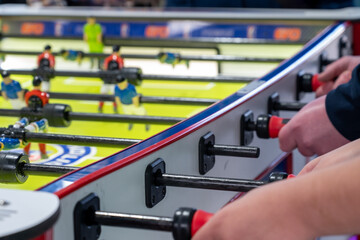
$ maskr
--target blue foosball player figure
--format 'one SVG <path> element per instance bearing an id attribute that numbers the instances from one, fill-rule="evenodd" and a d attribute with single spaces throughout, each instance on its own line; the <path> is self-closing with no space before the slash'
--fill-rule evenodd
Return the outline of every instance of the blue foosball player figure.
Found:
<path id="1" fill-rule="evenodd" d="M 9 101 L 13 109 L 19 109 L 25 107 L 24 96 L 24 91 L 21 86 L 19 82 L 14 80 L 10 78 L 10 73 L 6 70 L 1 73 L 3 80 L 1 84 L 1 93 L 3 97 L 6 101 Z"/>
<path id="2" fill-rule="evenodd" d="M 24 128 L 26 131 L 31 132 L 47 131 L 48 126 L 48 122 L 46 119 L 42 119 L 38 121 L 30 123 L 29 125 L 29 122 L 27 118 L 23 118 L 18 121 L 11 127 L 16 128 Z M 3 150 L 9 150 L 18 148 L 23 147 L 25 147 L 28 143 L 23 141 L 20 139 L 12 138 L 8 138 L 4 136 L 6 135 L 0 135 L 0 151 Z"/>
<path id="3" fill-rule="evenodd" d="M 115 92 L 115 100 L 119 107 L 120 106 L 121 106 L 124 114 L 133 115 L 142 115 L 140 116 L 146 115 L 146 111 L 144 107 L 140 104 L 140 97 L 136 90 L 135 86 L 129 83 L 125 78 L 120 75 L 118 75 L 116 79 L 117 81 L 114 92 Z M 150 125 L 146 124 L 146 131 L 149 131 L 150 127 Z M 129 130 L 131 130 L 134 124 L 130 123 L 129 126 Z"/>
<path id="4" fill-rule="evenodd" d="M 189 61 L 181 59 L 181 55 L 177 53 L 165 52 L 161 52 L 158 54 L 158 58 L 161 63 L 164 63 L 172 65 L 174 67 L 179 64 L 185 64 L 189 69 Z"/>
<path id="5" fill-rule="evenodd" d="M 69 50 L 62 49 L 60 52 L 60 54 L 63 58 L 64 60 L 71 61 L 76 61 L 78 64 L 80 66 L 84 57 L 84 52 L 80 51 L 73 50 L 69 49 Z"/>

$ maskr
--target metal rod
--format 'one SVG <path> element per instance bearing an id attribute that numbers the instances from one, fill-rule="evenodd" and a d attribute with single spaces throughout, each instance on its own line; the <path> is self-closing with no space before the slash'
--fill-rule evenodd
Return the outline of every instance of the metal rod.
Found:
<path id="1" fill-rule="evenodd" d="M 88 121 L 116 122 L 131 123 L 157 124 L 173 124 L 177 123 L 186 119 L 187 118 L 173 117 L 151 116 L 122 115 L 118 114 L 110 114 L 92 113 L 72 112 L 68 113 L 69 120 Z M 0 109 L 0 116 L 17 117 L 22 117 L 21 110 L 11 109 Z M 43 112 L 26 112 L 23 117 L 39 117 L 39 118 L 43 117 Z"/>
<path id="2" fill-rule="evenodd" d="M 140 102 L 143 103 L 154 103 L 183 105 L 195 105 L 208 106 L 217 102 L 221 100 L 215 99 L 195 98 L 174 97 L 169 97 L 149 96 L 140 96 Z"/>
<path id="3" fill-rule="evenodd" d="M 197 188 L 214 190 L 231 191 L 242 192 L 246 192 L 263 185 L 268 182 L 248 180 L 225 178 L 206 177 L 196 176 L 192 176 L 182 175 L 168 174 L 164 173 L 164 174 L 156 176 L 155 182 L 157 185 L 161 185 L 177 187 Z"/>
<path id="4" fill-rule="evenodd" d="M 116 213 L 97 211 L 95 211 L 94 216 L 94 221 L 102 225 L 122 227 L 134 228 L 154 230 L 172 232 L 173 228 L 173 218 L 168 217 L 148 216 L 132 214 Z"/>
<path id="5" fill-rule="evenodd" d="M 253 57 L 234 56 L 222 55 L 197 55 L 199 56 L 191 55 L 180 55 L 180 60 L 191 61 L 205 61 L 228 62 L 271 62 L 276 63 L 285 60 L 285 58 L 275 58 Z M 127 59 L 158 59 L 158 54 L 121 54 L 121 57 Z M 43 52 L 31 51 L 24 51 L 4 50 L 0 50 L 0 54 L 9 55 L 21 55 L 34 56 L 39 55 Z M 106 58 L 110 54 L 96 53 L 84 53 L 83 57 L 100 58 Z M 61 52 L 53 52 L 52 54 L 56 56 L 61 56 Z M 77 51 L 80 52 L 82 51 Z"/>
<path id="6" fill-rule="evenodd" d="M 259 157 L 260 151 L 261 150 L 257 147 L 245 146 L 240 146 L 224 145 L 216 144 L 212 146 L 210 146 L 207 150 L 207 152 L 213 155 L 231 156 L 240 157 L 256 158 Z"/>
<path id="7" fill-rule="evenodd" d="M 110 72 L 112 71 L 71 71 L 55 70 L 54 73 L 55 76 L 74 77 L 81 77 L 96 78 L 100 78 L 102 73 L 110 74 L 114 74 L 114 75 L 118 73 L 118 71 Z M 23 75 L 31 75 L 35 74 L 36 70 L 37 69 L 11 69 L 7 71 L 12 74 Z"/>
<path id="8" fill-rule="evenodd" d="M 247 122 L 246 123 L 245 130 L 250 131 L 255 131 L 257 127 L 256 123 L 254 122 L 256 121 L 249 121 Z"/>
<path id="9" fill-rule="evenodd" d="M 199 76 L 189 76 L 169 75 L 157 75 L 143 74 L 141 79 L 152 80 L 156 80 L 161 81 L 159 80 L 168 81 L 179 81 L 200 82 L 211 82 L 232 83 L 247 83 L 252 81 L 256 79 L 257 78 L 252 77 L 248 77 L 228 76 L 205 77 Z"/>
<path id="10" fill-rule="evenodd" d="M 73 171 L 79 169 L 79 167 L 65 166 L 50 165 L 42 164 L 25 163 L 21 163 L 18 167 L 20 172 L 22 172 L 27 175 L 49 176 L 51 176 L 55 177 L 63 175 Z"/>
<path id="11" fill-rule="evenodd" d="M 306 105 L 306 103 L 290 102 L 276 102 L 274 105 L 274 109 L 275 111 L 279 110 L 290 111 L 298 111 Z"/>
<path id="12" fill-rule="evenodd" d="M 140 95 L 140 103 L 154 103 L 184 105 L 197 105 L 206 106 L 210 105 L 220 100 L 216 99 L 212 99 L 194 98 L 172 97 L 150 96 L 144 96 Z M 94 101 L 114 101 L 114 96 L 105 94 L 85 94 L 71 93 L 53 92 L 49 92 L 50 98 L 55 99 L 81 100 Z"/>
<path id="13" fill-rule="evenodd" d="M 72 145 L 88 146 L 101 147 L 113 147 L 115 148 L 131 146 L 132 145 L 140 142 L 142 140 L 138 139 L 112 138 L 108 137 L 87 136 L 79 135 L 54 134 L 46 133 L 41 133 L 25 132 L 25 141 L 43 143 L 65 144 Z"/>
<path id="14" fill-rule="evenodd" d="M 304 40 L 300 41 L 292 41 L 269 39 L 261 39 L 237 38 L 201 38 L 183 39 L 179 38 L 167 39 L 158 38 L 154 39 L 130 38 L 106 37 L 104 41 L 106 45 L 110 44 L 111 45 L 118 44 L 122 46 L 139 46 L 150 47 L 148 46 L 156 47 L 154 46 L 165 48 L 163 47 L 186 48 L 213 48 L 220 44 L 282 44 L 295 45 L 307 43 Z"/>
<path id="15" fill-rule="evenodd" d="M 147 47 L 158 47 L 165 48 L 163 47 L 176 48 L 190 48 L 211 49 L 215 48 L 219 44 L 268 44 L 285 45 L 283 44 L 292 45 L 296 45 L 308 43 L 306 40 L 291 41 L 285 40 L 268 39 L 244 38 L 200 38 L 184 39 L 180 38 L 164 39 L 160 38 L 152 39 L 136 38 L 132 37 L 127 38 L 111 37 L 103 37 L 104 44 L 108 46 L 118 44 L 122 46 Z M 41 39 L 59 39 L 78 40 L 82 40 L 82 36 L 54 36 L 32 35 L 26 35 L 14 33 L 15 34 L 3 34 L 2 37 L 5 38 L 18 38 Z"/>
<path id="16" fill-rule="evenodd" d="M 174 124 L 179 122 L 185 119 L 186 118 L 172 117 L 147 116 L 126 115 L 114 114 L 89 113 L 71 112 L 69 114 L 69 120 L 91 121 L 114 122 L 136 123 L 155 124 Z"/>
<path id="17" fill-rule="evenodd" d="M 0 114 L 1 116 L 14 117 L 19 117 L 20 115 L 20 110 L 16 109 L 0 109 Z"/>
<path id="18" fill-rule="evenodd" d="M 227 62 L 266 62 L 277 63 L 282 61 L 286 59 L 284 58 L 274 58 L 254 57 L 232 56 L 222 55 L 208 55 L 190 56 L 186 56 L 180 55 L 180 60 L 193 61 L 208 61 Z"/>
<path id="19" fill-rule="evenodd" d="M 322 61 L 322 65 L 325 66 L 326 66 L 336 61 L 336 60 L 327 59 L 323 59 Z"/>
<path id="20" fill-rule="evenodd" d="M 247 83 L 256 79 L 257 78 L 251 77 L 225 76 L 221 75 L 213 77 L 203 76 L 189 76 L 167 75 L 158 75 L 142 74 L 140 78 L 145 80 L 172 81 L 179 81 L 202 82 L 212 82 L 235 83 Z M 56 70 L 54 72 L 54 76 L 77 77 L 99 78 L 104 75 L 119 74 L 119 71 L 101 71 L 95 72 L 87 71 L 89 72 L 83 71 L 62 71 Z M 26 75 L 31 75 L 35 73 L 35 70 L 16 69 L 14 70 L 8 70 L 11 74 Z"/>
<path id="21" fill-rule="evenodd" d="M 32 117 L 41 118 L 43 114 L 42 113 L 42 112 L 27 111 L 23 111 L 18 109 L 0 109 L 0 116 L 5 117 Z"/>
<path id="22" fill-rule="evenodd" d="M 48 92 L 49 95 L 51 99 L 56 99 L 75 100 L 95 101 L 109 101 L 113 102 L 115 99 L 114 95 L 102 94 L 84 94 L 74 93 L 54 92 Z"/>

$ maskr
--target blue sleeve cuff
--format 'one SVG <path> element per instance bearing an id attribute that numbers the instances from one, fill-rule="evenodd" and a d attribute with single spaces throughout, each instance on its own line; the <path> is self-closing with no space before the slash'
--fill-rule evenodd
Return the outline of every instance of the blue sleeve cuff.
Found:
<path id="1" fill-rule="evenodd" d="M 352 73 L 352 79 L 348 83 L 341 85 L 327 95 L 325 104 L 327 114 L 331 122 L 338 131 L 346 138 L 351 141 L 355 140 L 360 138 L 360 83 L 359 76 L 360 66 L 357 66 Z"/>

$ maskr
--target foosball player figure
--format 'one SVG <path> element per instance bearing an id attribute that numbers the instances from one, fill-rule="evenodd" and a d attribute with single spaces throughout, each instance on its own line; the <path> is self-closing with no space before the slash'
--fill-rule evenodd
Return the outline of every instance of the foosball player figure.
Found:
<path id="1" fill-rule="evenodd" d="M 161 52 L 158 54 L 158 58 L 161 63 L 165 63 L 170 64 L 174 67 L 179 64 L 185 64 L 189 69 L 189 61 L 187 60 L 182 60 L 180 54 L 168 52 Z"/>
<path id="2" fill-rule="evenodd" d="M 87 22 L 84 26 L 83 31 L 83 39 L 88 45 L 89 49 L 89 53 L 102 53 L 104 45 L 103 44 L 103 39 L 102 28 L 100 24 L 96 23 L 96 19 L 93 17 L 87 17 Z M 95 65 L 95 59 L 97 58 L 90 58 L 91 63 L 91 67 L 92 69 Z M 98 61 L 98 67 L 100 70 L 101 66 L 100 61 Z"/>
<path id="3" fill-rule="evenodd" d="M 29 122 L 27 118 L 23 118 L 18 121 L 11 127 L 16 128 L 25 128 L 28 132 L 32 132 L 47 131 L 48 126 L 48 122 L 46 119 L 42 119 L 38 121 L 30 123 L 29 125 Z M 18 148 L 26 146 L 29 143 L 22 141 L 24 140 L 13 138 L 8 138 L 3 134 L 1 135 L 0 136 L 0 151 L 3 150 L 9 150 Z"/>
<path id="4" fill-rule="evenodd" d="M 19 109 L 25 107 L 24 96 L 24 91 L 21 86 L 19 82 L 14 80 L 10 78 L 10 73 L 6 70 L 1 73 L 3 80 L 1 84 L 1 93 L 4 100 L 9 101 L 13 109 Z"/>
<path id="5" fill-rule="evenodd" d="M 25 101 L 28 107 L 35 111 L 39 111 L 38 110 L 43 108 L 45 105 L 49 103 L 49 94 L 45 92 L 41 91 L 41 86 L 43 82 L 42 78 L 39 76 L 35 76 L 32 83 L 33 83 L 33 90 L 30 91 L 25 94 Z M 43 143 L 39 143 L 39 147 L 42 159 L 47 159 L 48 157 L 46 151 L 46 145 Z M 30 142 L 24 149 L 24 153 L 28 155 L 29 155 L 31 144 Z"/>
<path id="6" fill-rule="evenodd" d="M 78 64 L 80 66 L 84 57 L 84 52 L 80 51 L 70 50 L 72 49 L 67 50 L 63 49 L 60 51 L 60 55 L 65 59 L 63 60 L 72 61 L 76 61 Z"/>
<path id="7" fill-rule="evenodd" d="M 43 52 L 38 57 L 38 62 L 37 60 L 38 67 L 40 70 L 44 70 L 44 72 L 49 72 L 54 70 L 55 66 L 55 58 L 53 54 L 52 55 L 51 47 L 50 45 L 46 45 Z M 43 76 L 43 80 L 42 89 L 43 91 L 48 92 L 50 89 L 50 78 L 47 76 Z"/>
<path id="8" fill-rule="evenodd" d="M 115 87 L 115 100 L 119 106 L 121 106 L 124 114 L 133 115 L 139 115 L 141 116 L 146 115 L 146 111 L 144 107 L 140 104 L 140 97 L 136 90 L 135 86 L 131 84 L 123 77 L 119 75 L 116 77 L 117 83 Z M 150 128 L 150 125 L 146 124 L 145 128 L 147 132 Z M 134 124 L 130 123 L 129 126 L 129 130 L 131 130 Z"/>
<path id="9" fill-rule="evenodd" d="M 104 60 L 104 70 L 113 71 L 117 71 L 123 68 L 124 66 L 124 62 L 122 58 L 120 56 L 120 48 L 118 45 L 114 45 L 116 46 L 113 46 L 113 53 Z M 116 77 L 110 77 L 105 79 L 104 78 L 104 83 L 100 90 L 101 94 L 109 94 L 113 95 L 114 93 L 114 88 L 116 83 Z M 100 113 L 103 112 L 103 108 L 104 102 L 100 100 L 98 110 Z M 115 100 L 113 103 L 114 114 L 118 112 L 117 108 L 117 104 Z"/>

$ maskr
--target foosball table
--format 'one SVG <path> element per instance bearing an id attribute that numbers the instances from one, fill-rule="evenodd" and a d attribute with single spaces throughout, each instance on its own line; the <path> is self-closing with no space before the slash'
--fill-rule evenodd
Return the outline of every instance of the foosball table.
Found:
<path id="1" fill-rule="evenodd" d="M 54 152 L 46 161 L 22 154 L 22 150 L 0 151 L 0 211 L 11 207 L 12 194 L 26 190 L 57 195 L 59 203 L 50 196 L 40 196 L 52 204 L 43 220 L 49 224 L 35 224 L 4 231 L 8 220 L 0 218 L 0 239 L 132 239 L 189 239 L 215 212 L 228 203 L 236 200 L 246 192 L 274 181 L 284 180 L 300 169 L 308 160 L 296 153 L 284 153 L 279 149 L 277 137 L 279 131 L 296 112 L 315 97 L 313 92 L 320 84 L 316 77 L 328 64 L 346 55 L 358 54 L 360 50 L 360 32 L 357 9 L 330 11 L 277 10 L 206 12 L 127 11 L 115 9 L 45 9 L 38 10 L 10 6 L 0 9 L 2 20 L 2 45 L 0 53 L 7 57 L 1 66 L 26 83 L 29 75 L 53 74 L 49 104 L 35 113 L 26 108 L 12 110 L 4 100 L 0 101 L 1 135 L 29 142 L 51 143 Z M 82 46 L 76 28 L 68 30 L 69 22 L 79 26 L 90 14 L 107 27 L 104 37 L 105 45 L 121 44 L 125 67 L 117 72 L 57 68 L 50 73 L 35 69 L 26 62 L 14 65 L 23 56 L 37 55 L 44 41 L 73 41 L 75 46 Z M 147 117 L 108 113 L 94 113 L 92 103 L 99 101 L 114 101 L 113 95 L 97 95 L 101 80 L 119 74 L 135 85 L 141 94 L 140 101 L 147 110 Z M 186 49 L 191 52 L 200 49 L 216 53 L 201 55 L 178 54 L 178 60 L 189 61 L 190 66 L 156 67 L 162 74 L 151 72 L 158 54 L 144 53 L 148 49 Z M 32 133 L 10 127 L 20 117 L 49 119 L 49 133 Z M 34 49 L 20 44 L 29 40 L 40 46 Z M 104 54 L 85 53 L 84 57 L 103 58 Z M 25 197 L 20 203 L 32 209 L 32 204 Z M 140 28 L 145 34 L 142 39 L 133 32 Z M 109 26 L 120 26 L 120 30 L 112 31 Z M 271 55 L 261 49 L 273 48 Z M 140 58 L 151 61 L 137 63 Z M 141 52 L 131 53 L 131 47 Z M 210 64 L 205 67 L 198 62 Z M 238 49 L 244 49 L 245 55 Z M 231 32 L 234 36 L 226 36 Z"/>

